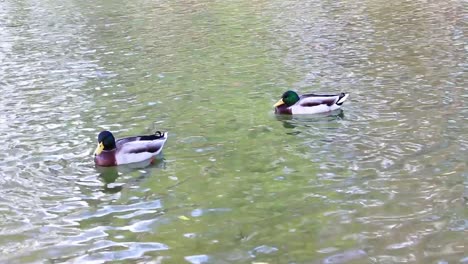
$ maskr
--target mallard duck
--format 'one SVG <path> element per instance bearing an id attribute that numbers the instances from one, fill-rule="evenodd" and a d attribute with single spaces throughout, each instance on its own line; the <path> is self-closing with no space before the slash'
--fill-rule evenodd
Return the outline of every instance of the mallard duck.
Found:
<path id="1" fill-rule="evenodd" d="M 101 166 L 106 166 L 106 167 L 132 163 L 136 163 L 154 159 L 154 157 L 161 152 L 168 136 L 167 132 L 161 133 L 163 132 L 158 131 L 153 135 L 148 135 L 128 137 L 116 140 L 111 132 L 107 131 L 101 131 L 98 136 L 98 145 L 94 154 L 94 160 L 96 165 Z"/>
<path id="2" fill-rule="evenodd" d="M 329 112 L 340 108 L 343 103 L 347 98 L 350 94 L 344 93 L 329 95 L 305 94 L 300 96 L 295 92 L 290 90 L 285 92 L 280 100 L 274 105 L 276 114 L 286 114 L 290 115 L 303 114 L 313 114 Z"/>

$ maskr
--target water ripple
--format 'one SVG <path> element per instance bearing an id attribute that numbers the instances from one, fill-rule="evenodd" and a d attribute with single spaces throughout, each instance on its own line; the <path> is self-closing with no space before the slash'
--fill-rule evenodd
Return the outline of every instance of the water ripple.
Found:
<path id="1" fill-rule="evenodd" d="M 397 4 L 371 1 L 324 1 L 184 2 L 143 1 L 129 2 L 21 2 L 9 0 L 0 2 L 0 126 L 0 259 L 4 263 L 55 262 L 99 263 L 115 261 L 192 263 L 273 262 L 322 263 L 373 262 L 453 263 L 466 262 L 464 246 L 467 223 L 466 208 L 468 121 L 464 27 L 463 1 L 403 1 Z M 151 166 L 100 170 L 93 166 L 91 155 L 97 130 L 110 129 L 120 136 L 150 132 L 162 128 L 172 131 L 166 160 Z M 342 111 L 311 117 L 272 117 L 269 103 L 288 87 L 303 92 L 351 92 Z"/>

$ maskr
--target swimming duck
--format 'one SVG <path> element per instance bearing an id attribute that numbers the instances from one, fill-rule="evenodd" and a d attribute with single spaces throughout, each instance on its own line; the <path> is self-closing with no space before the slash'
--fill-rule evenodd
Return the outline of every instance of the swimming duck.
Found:
<path id="1" fill-rule="evenodd" d="M 132 163 L 142 162 L 144 161 L 151 160 L 162 151 L 164 144 L 167 139 L 168 135 L 167 131 L 163 133 L 158 131 L 153 135 L 148 135 L 128 137 L 116 140 L 111 132 L 107 131 L 101 131 L 98 136 L 98 145 L 94 154 L 94 160 L 96 165 L 106 167 Z"/>
<path id="2" fill-rule="evenodd" d="M 348 98 L 349 94 L 345 93 L 336 94 L 328 95 L 306 94 L 300 96 L 295 92 L 290 90 L 285 92 L 280 100 L 274 105 L 276 114 L 286 114 L 290 115 L 303 114 L 313 114 L 329 112 L 340 108 L 344 101 Z"/>

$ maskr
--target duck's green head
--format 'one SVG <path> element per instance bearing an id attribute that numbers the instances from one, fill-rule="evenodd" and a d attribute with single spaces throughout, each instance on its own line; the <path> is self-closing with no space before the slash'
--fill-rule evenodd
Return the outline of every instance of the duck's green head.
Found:
<path id="1" fill-rule="evenodd" d="M 289 90 L 290 91 L 286 91 L 282 96 L 282 100 L 281 98 L 274 106 L 275 107 L 277 107 L 284 104 L 289 107 L 290 106 L 294 105 L 296 103 L 300 100 L 299 96 L 296 92 Z"/>
<path id="2" fill-rule="evenodd" d="M 111 150 L 115 148 L 116 148 L 115 139 L 112 133 L 108 131 L 103 131 L 99 133 L 98 138 L 98 145 L 95 151 L 95 155 L 99 155 L 103 150 Z"/>

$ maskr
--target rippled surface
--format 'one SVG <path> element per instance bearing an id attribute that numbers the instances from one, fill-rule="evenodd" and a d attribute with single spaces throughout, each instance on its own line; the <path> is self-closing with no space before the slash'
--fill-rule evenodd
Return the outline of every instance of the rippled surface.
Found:
<path id="1" fill-rule="evenodd" d="M 467 210 L 468 96 L 467 80 L 466 2 L 462 1 L 272 1 L 55 1 L 51 0 L 25 1 L 7 0 L 0 3 L 0 141 L 0 261 L 8 263 L 100 263 L 108 261 L 172 263 L 466 263 Z M 109 128 L 118 136 L 146 133 L 159 129 L 171 132 L 162 161 L 147 168 L 124 167 L 105 169 L 95 169 L 91 156 L 97 132 Z M 290 87 L 302 92 L 317 91 L 327 92 L 348 91 L 352 96 L 339 113 L 309 117 L 275 117 L 270 106 Z"/>

